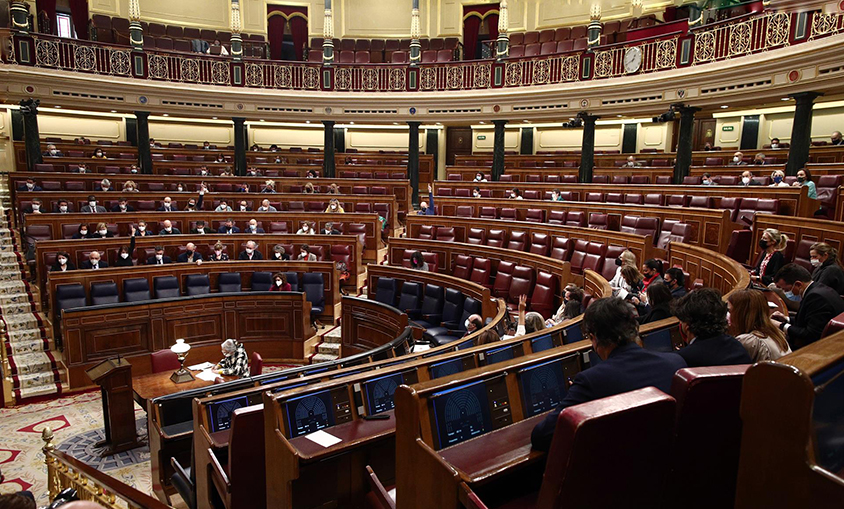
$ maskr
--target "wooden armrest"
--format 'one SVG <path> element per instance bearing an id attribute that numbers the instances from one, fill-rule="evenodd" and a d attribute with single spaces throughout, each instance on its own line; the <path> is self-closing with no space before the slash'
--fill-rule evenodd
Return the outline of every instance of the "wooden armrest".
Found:
<path id="1" fill-rule="evenodd" d="M 227 474 L 220 463 L 213 450 L 209 447 L 208 452 L 212 469 L 211 476 L 214 483 L 221 492 L 222 493 L 230 493 L 231 484 Z"/>
<path id="2" fill-rule="evenodd" d="M 171 465 L 175 472 L 183 478 L 186 482 L 191 483 L 191 476 L 187 472 L 181 465 L 175 457 L 171 457 L 170 460 Z"/>
<path id="3" fill-rule="evenodd" d="M 199 428 L 202 436 L 205 440 L 209 446 L 209 450 L 213 449 L 216 450 L 220 450 L 221 448 L 217 446 L 217 442 L 213 440 L 213 439 L 203 425 L 200 425 Z"/>

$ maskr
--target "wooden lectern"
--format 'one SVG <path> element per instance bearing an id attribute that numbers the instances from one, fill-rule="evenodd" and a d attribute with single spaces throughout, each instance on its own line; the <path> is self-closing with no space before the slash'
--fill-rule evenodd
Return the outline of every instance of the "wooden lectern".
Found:
<path id="1" fill-rule="evenodd" d="M 101 387 L 105 436 L 105 440 L 95 445 L 106 448 L 100 456 L 108 456 L 142 446 L 137 436 L 134 415 L 134 404 L 131 369 L 131 365 L 127 360 L 119 358 L 109 359 L 86 371 L 91 380 Z"/>

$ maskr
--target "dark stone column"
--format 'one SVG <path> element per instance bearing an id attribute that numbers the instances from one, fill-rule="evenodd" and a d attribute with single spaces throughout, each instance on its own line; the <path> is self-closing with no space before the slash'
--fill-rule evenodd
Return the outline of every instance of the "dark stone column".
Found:
<path id="1" fill-rule="evenodd" d="M 696 112 L 700 111 L 700 108 L 685 106 L 680 106 L 678 109 L 681 115 L 679 126 L 679 132 L 675 166 L 674 171 L 674 184 L 682 184 L 684 177 L 688 176 L 692 160 L 692 151 L 694 124 L 694 116 Z"/>
<path id="2" fill-rule="evenodd" d="M 145 174 L 152 174 L 153 172 L 150 143 L 148 118 L 151 113 L 142 111 L 135 111 L 136 121 L 136 133 L 137 135 L 136 144 L 138 148 L 138 163 L 141 168 L 141 172 Z"/>
<path id="3" fill-rule="evenodd" d="M 235 165 L 234 170 L 235 175 L 242 176 L 246 175 L 247 160 L 246 156 L 247 144 L 247 132 L 245 124 L 245 118 L 241 117 L 234 117 L 232 118 L 234 125 L 234 136 L 235 148 L 234 161 Z"/>
<path id="4" fill-rule="evenodd" d="M 433 155 L 433 172 L 434 180 L 437 180 L 438 172 L 438 156 L 439 152 L 438 147 L 439 138 L 438 140 L 439 130 L 433 129 L 426 129 L 426 154 Z"/>
<path id="5" fill-rule="evenodd" d="M 804 168 L 809 159 L 809 152 L 811 144 L 811 131 L 813 115 L 813 105 L 816 98 L 823 95 L 822 93 L 812 92 L 804 92 L 790 95 L 796 102 L 788 159 L 785 171 L 786 175 L 793 176 L 801 169 Z"/>
<path id="6" fill-rule="evenodd" d="M 42 163 L 42 153 L 40 145 L 40 138 L 37 117 L 40 100 L 30 99 L 20 100 L 20 111 L 23 118 L 25 150 L 28 170 L 33 171 L 34 165 Z"/>
<path id="7" fill-rule="evenodd" d="M 533 155 L 534 151 L 534 127 L 521 127 L 521 132 L 520 155 Z"/>
<path id="8" fill-rule="evenodd" d="M 579 181 L 582 183 L 591 183 L 593 174 L 594 162 L 595 126 L 596 120 L 600 117 L 589 115 L 583 111 L 577 115 L 583 122 L 583 131 L 581 153 L 581 158 L 579 174 Z"/>
<path id="9" fill-rule="evenodd" d="M 419 127 L 422 122 L 408 122 L 409 128 L 408 157 L 408 166 L 407 170 L 412 190 L 412 202 L 414 206 L 418 206 L 419 202 Z"/>
<path id="10" fill-rule="evenodd" d="M 323 121 L 324 129 L 324 155 L 323 176 L 329 178 L 335 178 L 335 148 L 334 121 Z"/>
<path id="11" fill-rule="evenodd" d="M 505 126 L 508 121 L 506 120 L 493 120 L 494 128 L 494 138 L 493 159 L 491 171 L 492 180 L 496 181 L 500 180 L 500 176 L 504 173 L 505 141 Z"/>

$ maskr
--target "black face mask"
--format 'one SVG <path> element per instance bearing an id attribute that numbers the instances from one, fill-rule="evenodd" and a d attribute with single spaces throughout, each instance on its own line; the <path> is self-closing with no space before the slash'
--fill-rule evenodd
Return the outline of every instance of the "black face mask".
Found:
<path id="1" fill-rule="evenodd" d="M 768 243 L 766 240 L 762 239 L 760 239 L 758 244 L 761 249 L 767 249 L 768 245 Z"/>
<path id="2" fill-rule="evenodd" d="M 803 183 L 805 180 L 805 178 L 803 177 L 797 177 L 797 181 L 800 183 Z"/>
<path id="3" fill-rule="evenodd" d="M 616 266 L 621 266 L 622 264 L 622 260 L 620 258 L 616 258 L 615 261 Z"/>

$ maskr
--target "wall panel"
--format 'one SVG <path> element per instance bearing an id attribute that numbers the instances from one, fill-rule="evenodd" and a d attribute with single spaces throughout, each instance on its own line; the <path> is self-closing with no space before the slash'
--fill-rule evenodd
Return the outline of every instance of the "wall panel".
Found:
<path id="1" fill-rule="evenodd" d="M 494 130 L 490 129 L 475 129 L 473 132 L 473 153 L 486 152 L 492 152 L 494 148 Z M 520 150 L 521 142 L 521 136 L 520 129 L 505 129 L 505 137 L 504 141 L 505 151 L 511 152 Z M 483 140 L 478 139 L 478 135 L 484 137 Z"/>
<path id="2" fill-rule="evenodd" d="M 150 136 L 160 143 L 175 142 L 201 144 L 206 141 L 219 146 L 228 146 L 234 144 L 233 131 L 233 126 L 221 124 L 182 123 L 150 120 L 149 124 Z"/>
<path id="3" fill-rule="evenodd" d="M 61 114 L 52 114 L 41 108 L 38 118 L 39 131 L 42 138 L 49 137 L 75 138 L 80 136 L 84 136 L 93 140 L 105 140 L 118 141 L 125 140 L 125 124 L 122 117 L 92 117 Z"/>
<path id="4" fill-rule="evenodd" d="M 275 144 L 282 148 L 298 147 L 305 148 L 317 148 L 322 149 L 324 142 L 324 133 L 323 129 L 306 129 L 286 127 L 262 126 L 254 124 L 250 124 L 249 129 L 249 144 L 257 143 L 263 146 Z"/>
<path id="5" fill-rule="evenodd" d="M 363 129 L 359 130 L 346 129 L 346 149 L 356 149 L 360 151 L 395 150 L 407 150 L 409 134 L 407 130 L 391 130 L 387 129 L 383 130 L 374 129 L 370 130 Z M 420 146 L 420 152 L 424 152 L 425 146 L 425 141 L 424 131 L 420 130 L 419 142 Z"/>

